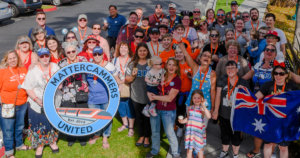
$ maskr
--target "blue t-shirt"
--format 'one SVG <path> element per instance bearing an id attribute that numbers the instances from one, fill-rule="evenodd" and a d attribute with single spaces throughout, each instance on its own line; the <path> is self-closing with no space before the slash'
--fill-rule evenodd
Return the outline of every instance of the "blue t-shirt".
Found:
<path id="1" fill-rule="evenodd" d="M 98 77 L 95 81 L 94 79 L 94 75 L 90 74 L 87 74 L 87 80 L 89 87 L 89 91 L 88 104 L 103 104 L 108 102 L 108 91 L 106 87 L 104 82 L 100 79 Z"/>
<path id="2" fill-rule="evenodd" d="M 171 20 L 170 16 L 167 16 L 167 17 L 170 21 L 170 30 L 172 30 L 172 32 L 177 24 L 181 24 L 181 20 L 180 16 L 176 15 L 176 17 L 174 21 Z"/>
<path id="3" fill-rule="evenodd" d="M 257 63 L 253 68 L 254 72 L 253 79 L 252 77 L 253 82 L 255 85 L 256 86 L 257 86 L 261 87 L 265 82 L 273 80 L 272 79 L 272 75 L 271 75 L 273 68 L 267 69 L 262 68 L 263 62 L 261 62 Z"/>
<path id="4" fill-rule="evenodd" d="M 112 16 L 107 17 L 108 27 L 108 36 L 113 37 L 117 37 L 120 29 L 123 25 L 125 25 L 127 20 L 126 19 L 124 16 L 117 14 L 118 15 L 114 18 L 110 17 Z"/>
<path id="5" fill-rule="evenodd" d="M 55 37 L 55 33 L 54 30 L 46 25 L 45 28 L 47 34 L 45 35 L 47 36 L 54 35 Z M 31 36 L 33 28 L 32 27 L 29 31 L 28 37 L 29 36 L 31 39 Z"/>

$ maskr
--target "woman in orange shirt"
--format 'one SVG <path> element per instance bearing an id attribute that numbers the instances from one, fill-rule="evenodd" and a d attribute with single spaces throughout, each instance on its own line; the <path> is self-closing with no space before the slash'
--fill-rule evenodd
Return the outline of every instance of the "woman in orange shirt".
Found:
<path id="1" fill-rule="evenodd" d="M 21 85 L 23 82 L 27 73 L 27 69 L 25 67 L 21 67 L 21 61 L 15 50 L 9 50 L 5 55 L 1 62 L 2 69 L 0 69 L 0 92 L 1 102 L 0 113 L 2 112 L 2 108 L 3 104 L 15 104 L 15 116 L 12 118 L 3 118 L 1 114 L 1 126 L 3 133 L 3 137 L 5 149 L 5 155 L 10 158 L 14 158 L 14 147 L 16 147 L 16 150 L 27 150 L 31 148 L 23 144 L 23 138 L 24 119 L 27 108 L 27 94 L 25 90 L 21 89 Z"/>

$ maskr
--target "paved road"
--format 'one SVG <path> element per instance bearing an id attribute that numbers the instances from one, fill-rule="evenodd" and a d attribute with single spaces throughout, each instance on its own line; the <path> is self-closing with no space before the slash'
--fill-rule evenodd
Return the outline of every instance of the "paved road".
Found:
<path id="1" fill-rule="evenodd" d="M 101 23 L 102 25 L 103 18 L 108 16 L 108 6 L 111 4 L 117 5 L 119 12 L 120 13 L 126 16 L 128 15 L 130 11 L 134 11 L 138 7 L 142 7 L 145 11 L 144 15 L 148 15 L 154 12 L 154 8 L 155 4 L 159 3 L 163 5 L 164 12 L 167 12 L 168 5 L 171 1 L 169 0 L 124 0 L 120 1 L 116 0 L 84 0 L 71 4 L 62 6 L 57 8 L 57 11 L 47 13 L 47 23 L 50 27 L 54 29 L 59 39 L 62 39 L 61 30 L 63 28 L 71 28 L 76 25 L 77 18 L 78 14 L 83 13 L 87 14 L 89 19 L 88 25 L 92 25 L 94 23 Z M 35 26 L 35 15 L 31 13 L 32 14 L 26 14 L 0 25 L 0 57 L 2 57 L 3 53 L 8 50 L 14 48 L 17 37 L 24 34 L 28 34 L 29 29 Z M 194 4 L 199 0 L 172 0 L 178 7 L 177 11 L 184 10 L 191 10 L 194 8 Z"/>

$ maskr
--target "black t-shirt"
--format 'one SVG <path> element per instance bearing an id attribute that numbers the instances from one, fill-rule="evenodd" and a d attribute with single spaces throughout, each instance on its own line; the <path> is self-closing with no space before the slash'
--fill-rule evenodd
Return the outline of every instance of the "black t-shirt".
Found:
<path id="1" fill-rule="evenodd" d="M 274 94 L 274 81 L 269 81 L 265 83 L 261 86 L 261 87 L 259 91 L 265 96 L 269 95 Z M 292 91 L 300 89 L 298 88 L 296 83 L 291 80 L 289 80 L 286 84 L 284 92 L 285 91 Z M 278 86 L 277 84 L 276 89 L 277 89 L 276 91 L 278 92 L 282 90 L 283 86 Z"/>
<path id="2" fill-rule="evenodd" d="M 231 114 L 231 110 L 233 102 L 233 98 L 236 96 L 233 96 L 234 90 L 233 91 L 230 96 L 230 100 L 228 102 L 228 82 L 227 77 L 222 77 L 221 79 L 217 81 L 217 87 L 220 88 L 218 87 L 222 88 L 221 94 L 221 98 L 219 110 L 219 115 L 226 119 L 230 119 Z M 243 78 L 239 78 L 235 88 L 236 90 L 238 86 L 241 85 L 246 87 L 249 88 L 249 85 L 247 81 L 242 79 Z M 231 86 L 230 84 L 230 91 L 233 87 L 232 84 Z"/>
<path id="3" fill-rule="evenodd" d="M 216 53 L 218 56 L 220 58 L 226 55 L 227 53 L 225 46 L 226 45 L 220 44 L 219 43 Z M 215 51 L 215 49 L 212 50 L 212 52 L 211 51 L 211 45 L 210 43 L 206 45 L 205 45 L 203 49 L 203 51 L 208 51 L 210 52 L 213 54 L 211 55 L 213 55 Z M 217 62 L 212 61 L 211 64 L 212 69 L 215 70 L 217 65 Z"/>

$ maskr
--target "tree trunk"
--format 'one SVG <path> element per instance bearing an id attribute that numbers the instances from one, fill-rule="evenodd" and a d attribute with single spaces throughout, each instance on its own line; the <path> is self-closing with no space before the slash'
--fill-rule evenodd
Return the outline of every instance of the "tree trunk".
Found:
<path id="1" fill-rule="evenodd" d="M 295 34 L 293 42 L 294 49 L 295 47 L 298 51 L 300 47 L 299 45 L 300 45 L 299 41 L 300 43 L 300 10 L 299 12 L 300 8 L 300 0 L 298 0 L 297 3 L 298 4 L 296 10 L 296 22 L 295 31 L 294 36 Z"/>

